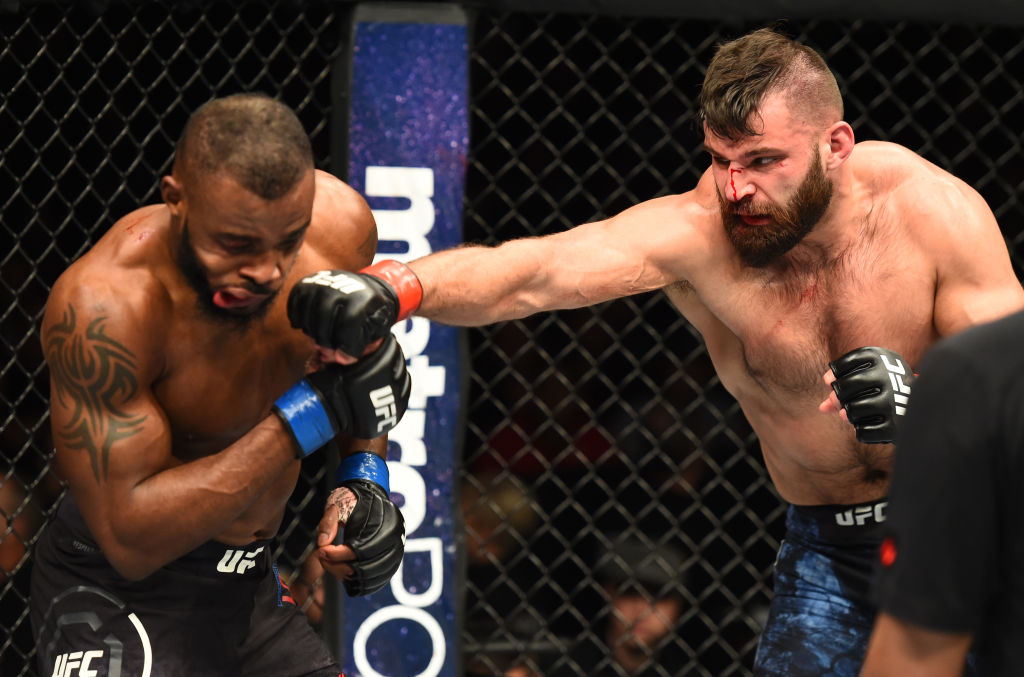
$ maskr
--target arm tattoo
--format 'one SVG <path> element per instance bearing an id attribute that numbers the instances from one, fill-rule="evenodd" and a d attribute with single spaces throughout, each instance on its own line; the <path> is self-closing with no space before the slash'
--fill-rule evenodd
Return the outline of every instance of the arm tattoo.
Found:
<path id="1" fill-rule="evenodd" d="M 98 484 L 107 476 L 110 449 L 114 443 L 138 433 L 146 415 L 133 416 L 119 409 L 120 405 L 130 400 L 138 390 L 134 354 L 123 345 L 106 335 L 103 325 L 107 317 L 98 317 L 90 322 L 84 331 L 77 327 L 75 309 L 70 303 L 60 322 L 51 328 L 46 344 L 46 354 L 60 403 L 72 411 L 69 421 L 61 426 L 58 434 L 71 449 L 85 449 L 89 453 L 93 471 Z"/>

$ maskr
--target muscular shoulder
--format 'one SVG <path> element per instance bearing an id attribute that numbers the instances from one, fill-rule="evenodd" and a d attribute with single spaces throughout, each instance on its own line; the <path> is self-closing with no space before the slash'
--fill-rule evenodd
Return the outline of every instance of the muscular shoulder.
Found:
<path id="1" fill-rule="evenodd" d="M 358 269 L 370 264 L 377 247 L 377 232 L 372 213 L 364 198 L 355 190 L 339 179 L 328 173 L 317 170 L 316 175 L 316 188 L 312 219 L 306 241 L 308 266 L 315 270 L 326 268 Z"/>
<path id="2" fill-rule="evenodd" d="M 933 239 L 944 235 L 962 237 L 974 230 L 980 232 L 991 231 L 995 223 L 991 211 L 981 196 L 965 182 L 905 147 L 892 143 L 872 141 L 859 143 L 853 156 L 855 177 L 867 187 L 876 203 L 895 211 L 901 223 L 909 232 Z"/>
<path id="3" fill-rule="evenodd" d="M 637 225 L 630 228 L 633 232 L 644 236 L 650 260 L 654 262 L 666 273 L 666 285 L 681 285 L 685 288 L 699 288 L 711 281 L 720 280 L 738 267 L 735 251 L 727 239 L 722 221 L 719 198 L 711 170 L 705 172 L 694 189 L 681 194 L 651 200 L 638 206 Z"/>
<path id="4" fill-rule="evenodd" d="M 883 236 L 885 245 L 891 252 L 901 247 L 910 255 L 903 261 L 906 267 L 917 261 L 917 277 L 935 280 L 933 324 L 942 336 L 953 333 L 978 322 L 995 318 L 1021 307 L 1024 295 L 1010 261 L 1005 241 L 992 211 L 980 194 L 965 182 L 908 150 L 892 144 L 867 143 L 859 160 L 858 172 L 871 182 L 873 216 L 868 219 Z"/>
<path id="5" fill-rule="evenodd" d="M 710 173 L 705 174 L 691 191 L 645 201 L 615 217 L 623 222 L 619 226 L 629 228 L 635 237 L 640 237 L 649 242 L 652 252 L 661 251 L 674 258 L 683 257 L 688 260 L 724 245 L 721 213 L 715 191 L 715 182 Z"/>
<path id="6" fill-rule="evenodd" d="M 172 313 L 172 296 L 162 275 L 171 264 L 165 246 L 159 242 L 161 235 L 159 225 L 153 222 L 152 207 L 134 212 L 118 222 L 89 251 L 65 270 L 55 283 L 48 297 L 42 327 L 42 337 L 47 355 L 54 343 L 65 340 L 80 341 L 94 345 L 109 345 L 114 349 L 131 355 L 141 369 L 152 369 L 154 374 L 160 370 L 159 357 Z"/>

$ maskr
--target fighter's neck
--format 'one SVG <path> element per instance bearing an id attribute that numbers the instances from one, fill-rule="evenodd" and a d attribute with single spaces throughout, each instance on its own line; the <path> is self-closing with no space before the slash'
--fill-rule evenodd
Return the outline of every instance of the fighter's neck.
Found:
<path id="1" fill-rule="evenodd" d="M 811 232 L 790 251 L 765 270 L 769 277 L 786 277 L 820 273 L 839 266 L 844 255 L 865 237 L 865 225 L 871 210 L 870 205 L 866 206 L 861 191 L 849 183 L 836 189 L 828 208 Z"/>

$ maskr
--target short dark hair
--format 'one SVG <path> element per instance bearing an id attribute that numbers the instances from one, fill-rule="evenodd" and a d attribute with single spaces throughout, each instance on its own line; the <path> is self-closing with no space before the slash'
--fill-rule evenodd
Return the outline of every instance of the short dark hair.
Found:
<path id="1" fill-rule="evenodd" d="M 821 122 L 824 126 L 843 118 L 843 102 L 834 75 L 817 52 L 770 28 L 763 28 L 719 46 L 707 69 L 699 99 L 699 118 L 715 135 L 735 141 L 744 136 L 757 135 L 752 120 L 769 94 L 783 93 L 792 112 L 810 122 Z"/>
<path id="2" fill-rule="evenodd" d="M 199 108 L 189 119 L 176 148 L 175 168 L 195 180 L 223 170 L 249 191 L 266 200 L 277 199 L 288 193 L 313 166 L 311 143 L 300 121 L 289 107 L 263 94 L 237 94 L 208 102 Z"/>

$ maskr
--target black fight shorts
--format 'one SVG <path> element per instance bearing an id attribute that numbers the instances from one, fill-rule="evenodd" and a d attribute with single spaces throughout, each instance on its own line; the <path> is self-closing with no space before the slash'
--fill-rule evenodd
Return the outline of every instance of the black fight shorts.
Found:
<path id="1" fill-rule="evenodd" d="M 229 674 L 257 677 L 339 676 L 341 670 L 288 594 L 270 557 L 270 541 L 259 541 L 240 547 L 210 542 L 140 581 L 126 581 L 112 568 L 93 541 L 70 494 L 37 543 L 31 589 L 30 611 L 38 655 L 39 674 L 55 677 L 222 677 Z"/>

